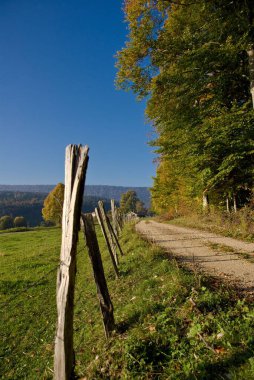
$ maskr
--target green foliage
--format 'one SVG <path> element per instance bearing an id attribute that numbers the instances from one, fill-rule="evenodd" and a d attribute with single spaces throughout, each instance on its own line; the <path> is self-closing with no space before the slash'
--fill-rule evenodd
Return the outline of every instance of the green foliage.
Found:
<path id="1" fill-rule="evenodd" d="M 60 224 L 61 226 L 62 218 L 63 207 L 64 197 L 64 186 L 62 183 L 58 183 L 55 187 L 49 194 L 44 201 L 44 206 L 42 210 L 42 214 L 45 221 L 48 222 L 46 221 L 52 222 L 59 226 Z"/>
<path id="2" fill-rule="evenodd" d="M 251 2 L 227 2 L 219 0 L 192 2 L 185 0 L 181 2 L 162 1 L 129 0 L 125 1 L 125 13 L 129 28 L 129 36 L 125 48 L 118 53 L 118 70 L 117 82 L 120 87 L 131 89 L 140 96 L 148 95 L 146 113 L 153 125 L 158 137 L 150 144 L 158 148 L 159 164 L 152 192 L 153 210 L 173 213 L 179 209 L 179 204 L 183 205 L 183 209 L 188 208 L 190 203 L 202 198 L 202 194 L 205 190 L 216 199 L 216 194 L 224 198 L 229 194 L 236 194 L 243 188 L 252 189 L 253 185 L 253 115 L 250 90 L 250 71 L 247 50 L 254 40 L 253 12 Z"/>
<path id="3" fill-rule="evenodd" d="M 26 219 L 22 216 L 17 216 L 16 218 L 15 216 L 14 223 L 14 227 L 27 227 L 27 223 Z"/>
<path id="4" fill-rule="evenodd" d="M 131 211 L 136 213 L 140 215 L 145 215 L 146 211 L 145 206 L 144 208 L 144 203 L 140 201 L 140 200 L 137 196 L 136 192 L 132 190 L 130 190 L 125 193 L 122 194 L 120 201 L 120 207 L 122 212 L 126 214 L 127 213 Z"/>
<path id="5" fill-rule="evenodd" d="M 0 230 L 2 230 L 9 229 L 14 227 L 13 218 L 11 216 L 5 215 L 0 218 Z"/>

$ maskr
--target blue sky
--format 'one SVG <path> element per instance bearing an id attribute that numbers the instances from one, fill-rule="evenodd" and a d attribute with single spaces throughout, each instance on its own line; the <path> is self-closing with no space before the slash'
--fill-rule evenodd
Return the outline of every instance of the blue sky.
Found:
<path id="1" fill-rule="evenodd" d="M 151 127 L 145 123 L 144 112 L 144 103 L 136 102 L 134 94 L 116 90 L 114 84 L 116 70 L 114 66 L 116 50 L 123 48 L 127 33 L 127 25 L 123 22 L 122 1 L 84 0 L 0 0 L 0 184 L 52 184 L 64 180 L 64 154 L 65 146 L 71 143 L 88 144 L 90 148 L 90 159 L 87 180 L 88 184 L 100 184 L 130 186 L 151 186 L 155 168 L 151 149 L 147 144 Z"/>

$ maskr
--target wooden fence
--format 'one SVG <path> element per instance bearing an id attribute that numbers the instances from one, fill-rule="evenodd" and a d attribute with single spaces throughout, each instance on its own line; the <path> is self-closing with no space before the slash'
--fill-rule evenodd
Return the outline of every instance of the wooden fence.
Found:
<path id="1" fill-rule="evenodd" d="M 108 289 L 99 247 L 93 218 L 91 214 L 81 214 L 86 172 L 89 158 L 88 155 L 89 148 L 86 146 L 69 145 L 66 149 L 65 170 L 65 191 L 62 224 L 62 237 L 59 269 L 57 275 L 57 322 L 55 342 L 54 367 L 54 376 L 55 380 L 68 380 L 74 377 L 73 321 L 74 298 L 76 267 L 76 251 L 80 225 L 83 230 L 89 257 L 91 261 L 104 328 L 106 339 L 110 336 L 115 327 L 113 306 Z M 119 242 L 118 237 L 121 231 L 123 224 L 123 218 L 116 206 L 114 200 L 111 200 L 111 221 L 105 211 L 103 202 L 99 201 L 98 206 L 95 210 L 96 217 L 105 240 L 115 273 L 117 279 L 120 279 L 119 263 L 119 257 L 124 254 Z"/>

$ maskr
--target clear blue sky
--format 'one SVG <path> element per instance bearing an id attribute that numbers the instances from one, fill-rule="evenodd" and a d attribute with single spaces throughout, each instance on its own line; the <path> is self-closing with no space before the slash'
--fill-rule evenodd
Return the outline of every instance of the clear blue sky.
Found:
<path id="1" fill-rule="evenodd" d="M 127 25 L 123 22 L 122 1 L 84 0 L 0 0 L 0 180 L 0 184 L 52 184 L 64 180 L 64 154 L 65 146 L 71 143 L 90 145 L 90 158 L 87 183 L 92 184 L 124 185 L 129 186 L 151 186 L 155 169 L 151 149 L 147 144 L 150 127 L 145 125 L 144 104 L 136 102 L 134 94 L 116 90 L 114 84 L 116 69 L 114 68 L 116 51 L 123 47 L 127 33 Z"/>

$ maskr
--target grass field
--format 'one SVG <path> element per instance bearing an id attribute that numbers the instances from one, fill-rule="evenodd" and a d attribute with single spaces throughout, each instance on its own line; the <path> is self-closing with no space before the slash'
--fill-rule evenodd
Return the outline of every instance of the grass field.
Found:
<path id="1" fill-rule="evenodd" d="M 75 301 L 74 340 L 76 359 L 76 378 L 97 379 L 180 379 L 186 380 L 197 379 L 254 379 L 254 308 L 251 300 L 245 300 L 232 290 L 211 280 L 204 278 L 197 274 L 192 274 L 179 267 L 175 261 L 170 259 L 159 249 L 143 241 L 135 234 L 132 226 L 126 226 L 120 241 L 126 256 L 121 261 L 120 269 L 121 279 L 116 279 L 102 238 L 99 233 L 99 238 L 109 289 L 115 310 L 116 330 L 113 337 L 107 342 L 105 340 L 91 267 L 81 234 L 78 250 L 78 266 Z M 60 246 L 60 230 L 55 228 L 0 235 L 1 307 L 1 366 L 0 379 L 52 379 L 55 324 L 56 320 L 55 291 L 56 275 Z"/>

